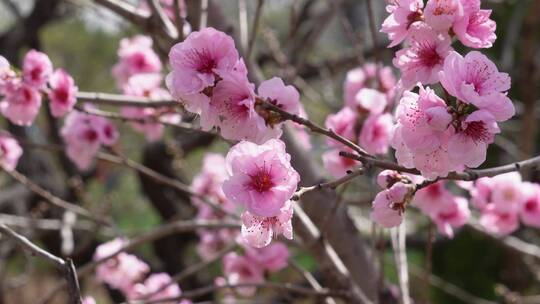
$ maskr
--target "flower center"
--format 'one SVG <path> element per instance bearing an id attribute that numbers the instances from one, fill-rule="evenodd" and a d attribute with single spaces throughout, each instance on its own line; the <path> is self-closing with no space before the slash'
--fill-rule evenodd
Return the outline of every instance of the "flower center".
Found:
<path id="1" fill-rule="evenodd" d="M 525 210 L 528 212 L 533 212 L 537 211 L 538 207 L 538 202 L 535 200 L 530 200 L 525 203 Z"/>
<path id="2" fill-rule="evenodd" d="M 260 193 L 266 192 L 267 191 L 271 189 L 275 185 L 272 179 L 270 172 L 263 167 L 258 170 L 255 174 L 251 175 L 250 176 L 251 180 L 249 184 L 249 187 L 254 190 Z"/>
<path id="3" fill-rule="evenodd" d="M 487 142 L 489 139 L 489 133 L 485 125 L 482 121 L 471 121 L 473 122 L 468 122 L 466 127 L 463 131 L 465 135 L 471 138 L 475 143 L 480 142 Z"/>
<path id="4" fill-rule="evenodd" d="M 84 132 L 83 137 L 86 141 L 93 142 L 97 140 L 98 136 L 97 132 L 95 130 L 89 129 Z"/>
<path id="5" fill-rule="evenodd" d="M 68 93 L 66 89 L 57 89 L 55 92 L 55 96 L 56 98 L 59 102 L 64 104 L 67 103 L 68 97 Z"/>
<path id="6" fill-rule="evenodd" d="M 442 64 L 443 59 L 441 58 L 434 47 L 428 43 L 421 43 L 420 46 L 421 46 L 418 53 L 418 57 L 422 65 L 429 67 L 432 67 L 439 64 Z"/>
<path id="7" fill-rule="evenodd" d="M 186 55 L 186 59 L 195 70 L 200 73 L 208 74 L 213 73 L 213 69 L 217 67 L 217 62 L 213 57 L 208 50 L 204 49 L 200 50 L 193 50 L 189 51 Z"/>

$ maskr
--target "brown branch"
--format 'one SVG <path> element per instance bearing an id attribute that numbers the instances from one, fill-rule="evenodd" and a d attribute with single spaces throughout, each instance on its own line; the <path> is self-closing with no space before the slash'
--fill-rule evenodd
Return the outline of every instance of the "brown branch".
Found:
<path id="1" fill-rule="evenodd" d="M 0 231 L 3 235 L 7 236 L 19 244 L 25 250 L 29 251 L 34 255 L 38 256 L 54 265 L 59 269 L 64 272 L 68 289 L 69 299 L 71 304 L 79 304 L 82 302 L 79 285 L 75 268 L 71 259 L 64 260 L 39 247 L 23 236 L 12 230 L 4 224 L 0 224 Z"/>
<path id="2" fill-rule="evenodd" d="M 252 29 L 250 37 L 248 44 L 248 47 L 245 56 L 248 62 L 253 51 L 254 45 L 258 31 L 260 23 L 260 18 L 262 14 L 262 9 L 264 4 L 264 0 L 258 0 L 254 18 L 252 26 Z"/>
<path id="3" fill-rule="evenodd" d="M 71 211 L 79 215 L 89 219 L 97 223 L 103 224 L 111 227 L 111 221 L 102 217 L 95 216 L 89 211 L 75 204 L 66 201 L 56 196 L 47 190 L 43 188 L 29 179 L 24 175 L 17 171 L 13 170 L 7 170 L 4 166 L 0 166 L 0 168 L 12 178 L 26 187 L 32 192 L 43 198 L 50 203 L 55 206 L 63 209 Z"/>
<path id="4" fill-rule="evenodd" d="M 295 193 L 291 199 L 296 201 L 300 199 L 305 193 L 310 192 L 315 190 L 330 189 L 335 189 L 339 186 L 347 183 L 364 173 L 364 168 L 358 168 L 349 172 L 344 176 L 336 180 L 315 185 L 307 187 L 302 187 Z"/>
<path id="5" fill-rule="evenodd" d="M 281 283 L 267 282 L 265 283 L 255 283 L 235 284 L 213 285 L 208 286 L 189 291 L 184 292 L 181 296 L 177 297 L 163 298 L 158 300 L 146 301 L 134 301 L 133 304 L 152 304 L 172 302 L 177 302 L 183 299 L 193 299 L 223 289 L 233 289 L 250 287 L 271 289 L 286 292 L 288 292 L 305 296 L 318 298 L 335 297 L 346 299 L 350 297 L 350 293 L 347 291 L 323 289 L 318 291 L 313 289 L 286 283 Z"/>
<path id="6" fill-rule="evenodd" d="M 118 94 L 101 93 L 97 92 L 78 92 L 77 97 L 78 101 L 83 102 L 89 102 L 97 104 L 102 104 L 114 106 L 125 106 L 142 107 L 146 108 L 151 107 L 151 108 L 166 107 L 182 107 L 181 103 L 175 100 L 157 100 L 143 97 L 122 95 Z"/>
<path id="7" fill-rule="evenodd" d="M 167 34 L 170 37 L 174 40 L 178 39 L 179 33 L 176 27 L 167 16 L 164 11 L 162 6 L 158 0 L 146 0 L 153 14 L 150 16 L 150 20 L 155 20 L 157 28 L 161 27 Z M 182 29 L 179 30 L 182 31 Z"/>
<path id="8" fill-rule="evenodd" d="M 96 261 L 93 261 L 79 268 L 77 272 L 79 278 L 88 275 L 99 265 L 123 252 L 130 250 L 143 244 L 152 242 L 174 234 L 191 232 L 200 229 L 220 229 L 224 228 L 239 229 L 241 225 L 235 221 L 196 220 L 192 220 L 190 221 L 176 221 L 165 224 L 150 231 L 138 235 L 127 241 L 126 244 L 116 251 Z M 53 299 L 54 295 L 65 287 L 65 282 L 54 287 L 47 296 L 39 303 L 48 303 Z"/>
<path id="9" fill-rule="evenodd" d="M 289 263 L 293 269 L 294 269 L 300 274 L 301 274 L 314 290 L 318 291 L 322 291 L 323 289 L 322 285 L 318 282 L 311 272 L 310 272 L 305 269 L 300 265 L 293 260 L 290 260 Z M 336 304 L 336 302 L 333 298 L 329 297 L 327 297 L 324 301 L 328 304 Z"/>
<path id="10" fill-rule="evenodd" d="M 271 103 L 261 99 L 257 99 L 256 106 L 260 107 L 264 110 L 271 111 L 276 113 L 280 115 L 283 120 L 289 120 L 299 124 L 303 125 L 308 128 L 312 132 L 321 134 L 331 138 L 347 146 L 358 153 L 362 155 L 370 155 L 356 144 L 334 132 L 334 131 L 330 129 L 326 129 L 315 124 L 309 120 L 283 110 L 276 106 Z"/>
<path id="11" fill-rule="evenodd" d="M 540 156 L 536 156 L 536 157 L 506 165 L 483 169 L 469 169 L 462 172 L 451 172 L 446 177 L 438 178 L 440 179 L 472 181 L 482 177 L 492 177 L 501 174 L 511 172 L 524 170 L 537 169 L 540 165 Z M 406 168 L 395 163 L 379 159 L 369 156 L 358 155 L 350 152 L 340 151 L 339 155 L 345 157 L 360 161 L 367 166 L 374 166 L 383 169 L 388 169 L 411 174 L 420 175 L 420 172 L 416 169 Z"/>
<path id="12" fill-rule="evenodd" d="M 106 111 L 90 108 L 85 108 L 80 106 L 76 106 L 76 109 L 81 112 L 92 115 L 111 119 L 118 120 L 125 122 L 133 122 L 143 124 L 160 124 L 166 126 L 172 127 L 186 131 L 192 132 L 211 133 L 211 132 L 204 131 L 200 128 L 188 123 L 182 122 L 177 123 L 173 123 L 161 120 L 161 118 L 159 115 L 155 116 L 144 117 L 138 118 L 134 118 L 126 117 L 118 113 Z"/>

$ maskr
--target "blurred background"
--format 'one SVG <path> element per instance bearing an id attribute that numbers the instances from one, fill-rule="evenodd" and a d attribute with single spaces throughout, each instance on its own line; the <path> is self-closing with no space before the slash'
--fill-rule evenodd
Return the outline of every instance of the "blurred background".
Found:
<path id="1" fill-rule="evenodd" d="M 253 56 L 266 76 L 281 75 L 298 87 L 302 94 L 302 101 L 311 119 L 321 125 L 327 115 L 338 111 L 343 105 L 342 90 L 343 80 L 347 71 L 364 63 L 379 59 L 389 66 L 395 50 L 386 49 L 387 41 L 384 35 L 378 34 L 375 44 L 371 38 L 365 0 L 328 1 L 324 0 L 266 0 Z M 62 67 L 72 75 L 81 91 L 119 93 L 111 75 L 111 67 L 117 60 L 117 51 L 120 39 L 137 34 L 139 30 L 109 11 L 89 1 L 65 0 L 0 0 L 0 54 L 18 64 L 25 52 L 33 47 L 48 54 L 56 67 Z M 437 237 L 433 249 L 432 271 L 435 278 L 428 286 L 424 276 L 428 221 L 419 214 L 408 215 L 408 254 L 410 266 L 412 295 L 429 303 L 483 303 L 481 299 L 504 303 L 524 303 L 514 293 L 531 296 L 540 295 L 540 260 L 519 254 L 486 235 L 469 228 L 461 229 L 453 240 Z M 124 233 L 131 235 L 151 228 L 173 218 L 191 218 L 195 211 L 183 194 L 164 188 L 157 190 L 150 181 L 132 171 L 100 162 L 91 174 L 79 174 L 60 157 L 52 153 L 25 150 L 21 170 L 43 185 L 66 198 L 77 197 L 76 190 L 84 180 L 82 197 L 87 205 L 111 215 Z M 492 17 L 497 23 L 497 40 L 494 47 L 485 51 L 501 70 L 511 75 L 513 84 L 510 94 L 518 109 L 516 117 L 502 125 L 503 133 L 490 148 L 487 165 L 502 164 L 538 154 L 538 139 L 540 76 L 540 0 L 482 0 L 482 7 L 494 9 Z M 117 148 L 133 159 L 189 183 L 198 170 L 204 153 L 211 151 L 225 153 L 229 146 L 226 142 L 212 138 L 193 138 L 178 132 L 171 133 L 161 142 L 151 144 L 125 124 L 117 123 L 122 136 Z M 35 258 L 32 263 L 25 262 L 28 257 L 0 244 L 0 303 L 33 303 L 59 281 L 59 274 Z M 137 249 L 137 255 L 157 269 L 175 273 L 197 260 L 195 235 L 182 235 L 169 238 Z M 1 213 L 23 214 L 38 218 L 59 216 L 34 197 L 2 177 L 0 208 Z M 374 194 L 373 176 L 366 176 L 347 188 L 344 199 L 362 232 L 369 236 L 371 225 L 367 217 L 370 199 Z M 219 18 L 227 20 L 230 33 L 238 32 L 238 0 L 215 0 L 210 3 L 209 25 Z M 3 127 L 37 142 L 54 142 L 54 128 L 41 128 L 39 123 L 28 129 L 19 129 L 2 121 Z M 301 38 L 289 43 L 292 12 L 303 10 L 307 5 L 307 12 L 319 24 L 295 28 Z M 105 235 L 82 241 L 72 255 L 79 266 L 90 259 L 96 245 L 108 239 Z M 114 303 L 109 291 L 91 279 L 81 281 L 83 294 L 93 294 L 99 303 Z M 33 230 L 26 232 L 53 252 L 60 252 L 58 236 L 54 233 Z M 290 65 L 297 67 L 292 76 L 290 70 L 275 61 L 270 44 L 273 39 L 288 46 L 285 52 Z M 396 283 L 394 260 L 389 246 L 374 244 L 385 256 L 382 269 L 389 281 Z M 181 286 L 185 291 L 210 281 L 221 272 L 218 265 Z M 523 229 L 515 233 L 523 240 L 540 246 L 540 233 L 532 229 Z M 385 0 L 374 1 L 375 21 L 378 27 L 386 17 Z M 299 252 L 294 258 L 305 268 L 317 272 L 316 263 L 311 256 Z M 312 135 L 313 153 L 317 159 L 325 150 L 324 139 Z M 196 24 L 189 13 L 201 1 L 186 0 L 188 7 L 188 22 Z M 289 303 L 286 298 L 281 299 L 274 296 L 258 303 Z M 253 16 L 257 1 L 247 0 L 248 17 Z M 286 280 L 294 280 L 297 274 L 287 271 L 277 274 Z M 540 297 L 528 299 L 529 303 L 540 303 Z M 529 180 L 538 181 L 538 175 L 529 175 Z M 56 303 L 64 303 L 59 296 Z"/>

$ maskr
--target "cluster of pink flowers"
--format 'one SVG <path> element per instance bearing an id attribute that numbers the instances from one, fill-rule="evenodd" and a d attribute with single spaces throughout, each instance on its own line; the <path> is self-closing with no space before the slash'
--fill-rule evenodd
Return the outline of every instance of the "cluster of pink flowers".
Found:
<path id="1" fill-rule="evenodd" d="M 388 151 L 393 125 L 394 125 L 392 115 L 388 112 L 391 108 L 391 104 L 394 97 L 396 80 L 389 67 L 382 67 L 369 63 L 362 67 L 356 68 L 348 72 L 344 84 L 344 92 L 345 106 L 338 112 L 327 117 L 325 126 L 344 138 L 357 143 L 369 153 L 374 154 L 384 154 Z M 324 153 L 323 160 L 326 169 L 335 177 L 341 177 L 348 171 L 359 165 L 359 163 L 351 159 L 339 156 L 340 150 L 350 150 L 342 144 L 332 139 L 327 139 L 327 143 L 332 149 Z"/>
<path id="2" fill-rule="evenodd" d="M 177 297 L 181 295 L 181 291 L 178 285 L 171 282 L 171 277 L 165 273 L 154 273 L 149 275 L 150 267 L 143 261 L 138 258 L 134 255 L 124 252 L 120 252 L 119 254 L 100 263 L 96 268 L 96 276 L 99 281 L 105 283 L 112 288 L 119 290 L 127 300 L 135 300 L 149 297 L 149 300 L 156 300 L 168 298 Z M 93 257 L 94 261 L 99 261 L 112 255 L 125 246 L 127 241 L 123 239 L 118 238 L 97 247 Z M 184 300 L 180 302 L 166 302 L 172 304 L 188 304 L 192 302 Z M 92 303 L 93 298 L 87 298 L 88 303 Z"/>
<path id="3" fill-rule="evenodd" d="M 371 215 L 372 220 L 387 228 L 399 226 L 403 220 L 403 214 L 409 204 L 417 208 L 435 223 L 440 233 L 451 238 L 454 234 L 454 229 L 458 228 L 467 223 L 471 215 L 466 198 L 457 196 L 445 188 L 445 182 L 441 181 L 431 184 L 421 189 L 416 190 L 416 185 L 422 182 L 423 178 L 416 176 L 402 174 L 396 171 L 385 170 L 379 174 L 377 181 L 380 186 L 385 189 L 378 194 L 373 202 L 373 209 Z"/>
<path id="4" fill-rule="evenodd" d="M 279 138 L 282 132 L 281 128 L 282 122 L 257 105 L 262 100 L 269 102 L 292 114 L 299 114 L 300 108 L 299 93 L 294 87 L 286 85 L 278 78 L 273 78 L 261 83 L 256 94 L 255 87 L 248 79 L 248 72 L 243 61 L 239 56 L 232 38 L 224 33 L 211 28 L 206 28 L 199 31 L 193 32 L 182 42 L 175 45 L 170 51 L 169 56 L 172 72 L 167 76 L 166 83 L 174 98 L 182 102 L 187 110 L 199 114 L 201 126 L 206 130 L 217 127 L 225 139 L 236 140 L 246 140 L 257 143 L 263 143 L 272 138 Z"/>
<path id="5" fill-rule="evenodd" d="M 235 212 L 236 206 L 223 193 L 222 186 L 227 177 L 225 158 L 219 154 L 208 153 L 204 156 L 202 170 L 194 178 L 191 185 L 191 189 L 195 192 L 219 204 L 225 210 L 229 212 Z M 226 246 L 229 242 L 234 241 L 238 234 L 238 231 L 234 229 L 223 228 L 218 230 L 213 229 L 211 230 L 202 229 L 198 230 L 199 240 L 197 247 L 198 252 L 203 259 L 211 259 L 215 254 Z M 196 218 L 207 220 L 216 220 L 225 218 L 225 213 L 216 210 L 208 204 L 204 202 L 198 197 L 194 196 L 192 199 L 193 204 L 197 207 L 198 211 Z"/>
<path id="6" fill-rule="evenodd" d="M 274 236 L 282 235 L 291 240 L 293 236 L 292 223 L 293 209 L 291 199 L 295 192 L 300 179 L 299 175 L 292 167 L 290 163 L 290 155 L 285 152 L 285 143 L 276 139 L 272 139 L 261 145 L 245 141 L 239 143 L 230 149 L 226 157 L 227 178 L 223 184 L 223 192 L 230 201 L 246 209 L 242 214 L 242 227 L 241 234 L 245 241 L 252 246 L 260 248 L 268 245 Z"/>
<path id="7" fill-rule="evenodd" d="M 55 117 L 61 117 L 73 109 L 76 102 L 76 96 L 78 89 L 75 85 L 74 81 L 68 73 L 61 69 L 54 70 L 52 63 L 46 54 L 31 49 L 25 56 L 23 62 L 22 72 L 18 73 L 12 69 L 9 63 L 5 58 L 0 56 L 0 96 L 3 96 L 0 102 L 0 110 L 3 116 L 16 125 L 25 126 L 31 125 L 38 115 L 42 102 L 43 95 L 47 96 L 51 113 Z"/>
<path id="8" fill-rule="evenodd" d="M 480 211 L 480 223 L 488 232 L 500 236 L 510 234 L 519 228 L 519 223 L 520 219 L 523 224 L 540 229 L 540 185 L 533 183 L 522 181 L 520 174 L 515 172 L 498 175 L 492 178 L 480 178 L 472 184 L 467 187 L 470 191 L 472 205 Z"/>
<path id="9" fill-rule="evenodd" d="M 68 157 L 76 164 L 79 169 L 84 170 L 89 168 L 95 155 L 102 145 L 111 146 L 115 144 L 119 138 L 119 134 L 114 124 L 105 118 L 88 114 L 74 110 L 67 115 L 65 119 L 64 124 L 61 130 L 61 135 L 66 145 L 66 152 Z M 86 108 L 92 109 L 92 105 L 85 105 Z"/>
<path id="10" fill-rule="evenodd" d="M 285 268 L 288 264 L 288 260 L 290 256 L 287 246 L 282 243 L 277 242 L 263 248 L 253 248 L 249 246 L 244 246 L 244 255 L 240 255 L 236 252 L 232 252 L 223 257 L 222 263 L 224 278 L 218 278 L 215 284 L 228 284 L 232 285 L 245 284 L 259 284 L 265 282 L 265 274 L 277 272 Z M 234 289 L 241 296 L 249 297 L 254 295 L 256 291 L 256 287 L 243 287 Z"/>
<path id="11" fill-rule="evenodd" d="M 162 64 L 157 54 L 152 48 L 153 43 L 150 37 L 140 35 L 130 38 L 125 38 L 121 40 L 118 54 L 119 62 L 112 68 L 112 73 L 116 80 L 118 88 L 125 94 L 132 96 L 145 97 L 151 100 L 164 100 L 171 99 L 169 92 L 162 87 L 163 80 L 162 69 Z M 148 141 L 154 141 L 160 139 L 164 131 L 164 126 L 161 122 L 166 122 L 175 123 L 181 121 L 181 116 L 168 108 L 142 107 L 121 107 L 121 113 L 125 118 L 139 120 L 131 123 L 133 129 L 145 135 Z"/>
<path id="12" fill-rule="evenodd" d="M 480 0 L 429 0 L 424 9 L 422 0 L 399 0 L 388 6 L 388 11 L 392 14 L 384 21 L 382 31 L 388 34 L 393 47 L 405 40 L 408 46 L 397 52 L 393 63 L 401 72 L 400 84 L 403 89 L 409 90 L 418 85 L 420 89 L 418 94 L 406 90 L 400 100 L 396 114 L 397 122 L 391 144 L 396 150 L 396 157 L 399 163 L 408 168 L 418 168 L 424 177 L 431 179 L 441 176 L 446 176 L 449 172 L 478 167 L 485 161 L 488 146 L 492 143 L 496 134 L 501 133 L 497 123 L 510 119 L 514 114 L 514 107 L 507 95 L 510 85 L 510 77 L 505 73 L 500 73 L 494 63 L 478 51 L 471 51 L 464 57 L 451 49 L 451 36 L 455 36 L 466 46 L 476 48 L 490 48 L 495 40 L 495 22 L 489 19 L 490 11 L 480 9 Z M 444 99 L 438 96 L 434 90 L 422 85 L 432 85 L 440 82 L 446 95 Z"/>

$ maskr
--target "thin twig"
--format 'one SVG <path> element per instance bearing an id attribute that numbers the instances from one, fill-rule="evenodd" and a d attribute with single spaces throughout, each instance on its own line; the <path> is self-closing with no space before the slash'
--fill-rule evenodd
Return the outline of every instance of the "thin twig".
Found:
<path id="1" fill-rule="evenodd" d="M 250 56 L 251 56 L 258 31 L 261 17 L 262 13 L 262 9 L 264 4 L 264 0 L 258 0 L 254 18 L 252 26 L 252 29 L 250 37 L 248 44 L 248 47 L 245 56 L 246 60 L 249 61 Z"/>
<path id="2" fill-rule="evenodd" d="M 26 250 L 42 258 L 55 265 L 59 269 L 65 273 L 66 281 L 68 288 L 68 292 L 71 304 L 79 304 L 82 302 L 79 285 L 75 269 L 71 260 L 70 259 L 64 260 L 39 247 L 23 236 L 12 230 L 4 224 L 0 224 L 0 232 L 5 235 L 14 240 Z"/>
<path id="3" fill-rule="evenodd" d="M 303 267 L 293 260 L 290 260 L 289 263 L 293 269 L 294 269 L 299 273 L 301 274 L 314 290 L 318 291 L 322 291 L 323 289 L 322 285 L 318 282 L 311 272 L 307 271 Z M 336 304 L 336 302 L 333 298 L 329 297 L 327 297 L 324 301 L 328 304 Z"/>
<path id="4" fill-rule="evenodd" d="M 201 229 L 220 229 L 224 228 L 239 229 L 241 225 L 235 221 L 196 220 L 191 220 L 183 221 L 181 220 L 168 223 L 147 232 L 138 235 L 127 241 L 126 244 L 117 250 L 98 260 L 90 262 L 77 270 L 78 277 L 82 277 L 88 275 L 99 265 L 123 252 L 130 250 L 143 244 L 150 243 L 160 239 L 162 239 L 171 235 L 195 231 Z M 56 293 L 65 288 L 65 283 L 61 283 L 51 290 L 40 303 L 47 303 L 52 300 Z"/>
<path id="5" fill-rule="evenodd" d="M 271 103 L 261 99 L 257 99 L 257 104 L 255 105 L 260 107 L 264 110 L 272 111 L 280 115 L 283 120 L 290 120 L 299 124 L 303 125 L 313 132 L 317 133 L 322 134 L 335 140 L 347 146 L 358 153 L 362 155 L 370 155 L 356 144 L 349 140 L 341 136 L 330 129 L 326 129 L 315 124 L 309 120 L 283 110 Z"/>
<path id="6" fill-rule="evenodd" d="M 118 113 L 100 110 L 101 109 L 89 108 L 85 108 L 80 106 L 76 106 L 76 109 L 81 112 L 88 114 L 126 122 L 130 122 L 142 124 L 160 124 L 166 126 L 177 128 L 182 130 L 191 132 L 212 133 L 210 132 L 204 131 L 200 128 L 188 123 L 182 122 L 174 123 L 165 121 L 159 116 L 139 117 L 141 118 L 131 117 L 126 117 Z"/>
<path id="7" fill-rule="evenodd" d="M 53 205 L 60 208 L 71 211 L 79 215 L 89 219 L 95 222 L 109 226 L 111 226 L 111 221 L 102 217 L 98 217 L 94 215 L 89 211 L 75 204 L 66 201 L 56 196 L 47 190 L 43 188 L 29 179 L 24 175 L 15 170 L 7 170 L 4 166 L 0 166 L 1 169 L 5 172 L 11 177 L 26 187 L 32 192 L 40 196 Z"/>
<path id="8" fill-rule="evenodd" d="M 287 283 L 282 283 L 266 282 L 264 283 L 253 283 L 235 284 L 213 285 L 208 286 L 189 291 L 183 292 L 181 296 L 177 297 L 163 298 L 158 300 L 146 301 L 134 301 L 133 304 L 152 304 L 172 302 L 177 302 L 184 299 L 193 299 L 223 289 L 233 289 L 253 287 L 256 288 L 264 288 L 278 290 L 298 294 L 309 297 L 324 298 L 329 297 L 337 297 L 346 299 L 350 297 L 350 292 L 343 290 L 337 290 L 323 289 L 319 291 L 312 289 Z"/>
<path id="9" fill-rule="evenodd" d="M 206 28 L 208 24 L 208 14 L 209 0 L 201 0 L 201 8 L 200 23 L 199 28 L 202 29 Z"/>
<path id="10" fill-rule="evenodd" d="M 344 176 L 336 180 L 315 185 L 306 187 L 301 187 L 293 196 L 290 200 L 299 200 L 304 194 L 315 190 L 330 189 L 335 189 L 339 186 L 347 183 L 364 173 L 364 168 L 358 168 L 348 172 L 346 176 Z"/>
<path id="11" fill-rule="evenodd" d="M 408 266 L 406 250 L 406 222 L 404 221 L 400 226 L 396 228 L 391 230 L 392 245 L 394 253 L 395 262 L 399 281 L 400 296 L 400 300 L 401 304 L 411 304 L 409 289 L 409 283 Z"/>
<path id="12" fill-rule="evenodd" d="M 143 97 L 122 95 L 118 94 L 114 94 L 95 92 L 78 92 L 77 97 L 78 101 L 85 102 L 89 102 L 97 104 L 104 104 L 114 106 L 126 106 L 151 108 L 168 107 L 182 107 L 181 103 L 175 100 L 157 100 Z"/>
<path id="13" fill-rule="evenodd" d="M 163 28 L 170 38 L 177 39 L 178 37 L 178 31 L 174 25 L 165 13 L 162 6 L 158 0 L 146 0 L 152 12 L 151 18 L 157 22 L 159 27 Z"/>
<path id="14" fill-rule="evenodd" d="M 537 169 L 540 165 L 540 155 L 532 158 L 511 164 L 495 167 L 483 169 L 469 169 L 462 172 L 451 172 L 445 177 L 439 179 L 459 180 L 468 181 L 472 181 L 482 177 L 492 177 L 501 174 L 516 171 L 531 169 Z M 379 159 L 369 156 L 358 155 L 350 152 L 340 151 L 339 155 L 345 157 L 360 161 L 367 166 L 371 165 L 379 168 L 392 170 L 418 175 L 422 174 L 416 169 L 406 168 L 395 163 Z"/>
<path id="15" fill-rule="evenodd" d="M 246 0 L 239 0 L 237 1 L 238 5 L 238 14 L 240 33 L 240 38 L 241 50 L 245 53 L 247 53 L 248 49 L 248 28 L 247 5 Z"/>
<path id="16" fill-rule="evenodd" d="M 228 253 L 236 249 L 238 246 L 235 242 L 217 252 L 209 259 L 196 264 L 194 264 L 186 268 L 181 272 L 173 276 L 170 281 L 162 286 L 154 292 L 147 295 L 140 300 L 147 300 L 157 294 L 166 289 L 173 284 L 178 283 L 200 271 L 205 269 L 214 263 L 218 261 L 224 256 Z"/>

